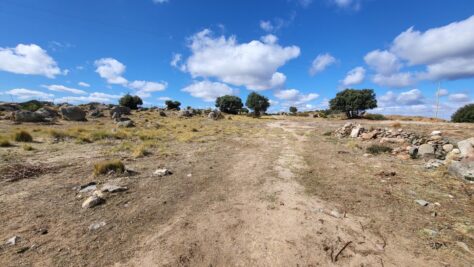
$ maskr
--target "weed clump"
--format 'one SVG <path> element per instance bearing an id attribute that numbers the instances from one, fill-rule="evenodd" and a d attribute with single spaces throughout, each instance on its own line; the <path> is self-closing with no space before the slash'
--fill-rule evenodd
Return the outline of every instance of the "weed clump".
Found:
<path id="1" fill-rule="evenodd" d="M 125 171 L 125 167 L 123 163 L 119 160 L 105 160 L 107 161 L 102 161 L 95 164 L 94 167 L 94 175 L 96 176 L 100 175 L 107 174 L 112 171 L 116 173 L 122 173 Z"/>
<path id="2" fill-rule="evenodd" d="M 22 130 L 15 133 L 14 133 L 13 137 L 14 141 L 19 142 L 31 142 L 33 141 L 33 137 L 26 131 Z"/>
<path id="3" fill-rule="evenodd" d="M 393 149 L 391 147 L 380 145 L 372 145 L 368 147 L 366 151 L 368 152 L 366 153 L 375 154 L 373 155 L 384 153 L 388 153 L 392 152 Z"/>
<path id="4" fill-rule="evenodd" d="M 366 114 L 364 117 L 365 119 L 370 120 L 387 120 L 387 119 L 384 115 L 380 114 Z"/>
<path id="5" fill-rule="evenodd" d="M 31 145 L 25 144 L 22 146 L 23 150 L 28 151 L 33 151 L 34 149 Z"/>

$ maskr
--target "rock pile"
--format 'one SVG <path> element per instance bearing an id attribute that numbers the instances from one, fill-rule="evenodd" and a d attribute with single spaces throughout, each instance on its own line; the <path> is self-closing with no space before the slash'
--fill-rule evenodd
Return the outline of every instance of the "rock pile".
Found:
<path id="1" fill-rule="evenodd" d="M 465 179 L 470 181 L 474 181 L 474 137 L 466 140 L 461 141 L 456 144 L 451 144 L 447 138 L 443 137 L 441 131 L 434 131 L 428 136 L 419 135 L 415 133 L 405 131 L 402 129 L 391 129 L 387 128 L 367 129 L 358 124 L 349 122 L 334 132 L 334 135 L 340 138 L 344 138 L 349 137 L 354 138 L 358 138 L 365 141 L 373 140 L 377 140 L 381 143 L 398 145 L 400 147 L 393 149 L 392 153 L 403 157 L 407 155 L 413 159 L 420 158 L 428 160 L 425 166 L 428 169 L 435 169 L 443 165 L 447 165 L 450 173 L 457 177 Z"/>

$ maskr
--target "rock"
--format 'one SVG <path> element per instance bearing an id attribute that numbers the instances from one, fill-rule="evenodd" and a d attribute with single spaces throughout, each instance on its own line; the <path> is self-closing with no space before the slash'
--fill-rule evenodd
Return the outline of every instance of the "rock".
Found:
<path id="1" fill-rule="evenodd" d="M 424 158 L 435 158 L 435 148 L 433 145 L 429 144 L 424 144 L 420 146 L 419 145 L 418 151 L 418 155 L 419 155 Z"/>
<path id="2" fill-rule="evenodd" d="M 0 103 L 0 111 L 16 111 L 20 109 L 20 106 L 16 103 Z"/>
<path id="3" fill-rule="evenodd" d="M 80 193 L 85 193 L 94 191 L 98 188 L 97 187 L 95 183 L 90 185 L 89 185 L 79 190 Z"/>
<path id="4" fill-rule="evenodd" d="M 344 215 L 340 214 L 338 210 L 333 210 L 328 214 L 336 218 L 342 218 L 343 216 Z"/>
<path id="5" fill-rule="evenodd" d="M 88 227 L 89 231 L 93 231 L 97 230 L 102 227 L 106 225 L 105 221 L 103 221 L 99 222 L 93 223 Z"/>
<path id="6" fill-rule="evenodd" d="M 458 142 L 458 147 L 460 151 L 462 157 L 470 158 L 474 158 L 474 137 Z"/>
<path id="7" fill-rule="evenodd" d="M 375 138 L 377 133 L 376 131 L 371 131 L 373 132 L 363 133 L 361 134 L 361 138 L 364 140 L 368 140 L 373 139 Z"/>
<path id="8" fill-rule="evenodd" d="M 414 146 L 412 147 L 410 147 L 410 149 L 408 151 L 409 154 L 412 159 L 416 159 L 418 156 L 418 148 Z"/>
<path id="9" fill-rule="evenodd" d="M 99 117 L 103 117 L 104 115 L 100 110 L 96 109 L 97 110 L 92 110 L 89 115 L 91 117 L 97 118 Z"/>
<path id="10" fill-rule="evenodd" d="M 469 253 L 471 252 L 468 246 L 464 242 L 456 241 L 456 245 L 461 248 L 465 251 Z"/>
<path id="11" fill-rule="evenodd" d="M 439 233 L 436 231 L 431 229 L 425 228 L 422 231 L 424 234 L 432 237 L 436 236 Z"/>
<path id="12" fill-rule="evenodd" d="M 335 131 L 335 135 L 338 137 L 345 137 L 350 135 L 352 131 L 352 129 L 356 127 L 353 123 L 349 122 L 344 125 L 344 126 L 340 128 Z"/>
<path id="13" fill-rule="evenodd" d="M 430 140 L 437 141 L 441 140 L 444 138 L 442 136 L 438 135 L 433 135 L 435 136 L 431 136 L 430 139 Z"/>
<path id="14" fill-rule="evenodd" d="M 126 187 L 119 186 L 112 184 L 107 183 L 103 185 L 101 189 L 102 192 L 106 192 L 113 193 L 126 191 L 129 189 Z"/>
<path id="15" fill-rule="evenodd" d="M 62 116 L 63 119 L 71 121 L 85 121 L 86 119 L 86 112 L 80 108 L 76 106 L 64 106 L 60 108 L 60 112 Z"/>
<path id="16" fill-rule="evenodd" d="M 434 130 L 436 131 L 432 131 L 431 135 L 434 136 L 438 136 L 442 135 L 442 132 L 438 130 Z"/>
<path id="17" fill-rule="evenodd" d="M 155 176 L 161 177 L 169 175 L 173 174 L 172 173 L 170 170 L 163 168 L 164 169 L 160 169 L 154 170 L 156 171 L 152 174 Z"/>
<path id="18" fill-rule="evenodd" d="M 405 139 L 401 138 L 391 138 L 385 137 L 381 139 L 380 143 L 395 143 L 400 144 L 405 143 Z"/>
<path id="19" fill-rule="evenodd" d="M 72 188 L 74 190 L 80 191 L 81 190 L 87 187 L 91 186 L 96 185 L 96 182 L 90 182 L 88 183 L 83 185 L 79 185 Z"/>
<path id="20" fill-rule="evenodd" d="M 456 148 L 451 151 L 455 154 L 461 154 L 460 150 Z"/>
<path id="21" fill-rule="evenodd" d="M 23 110 L 19 111 L 17 111 L 13 113 L 13 117 L 16 122 L 44 122 L 45 120 L 45 116 L 44 118 L 41 114 L 29 111 Z"/>
<path id="22" fill-rule="evenodd" d="M 443 165 L 444 165 L 444 161 L 437 159 L 433 159 L 429 160 L 425 165 L 425 168 L 428 169 L 436 169 Z"/>
<path id="23" fill-rule="evenodd" d="M 119 127 L 130 128 L 135 126 L 134 122 L 131 120 L 124 120 L 126 121 L 121 121 L 117 122 L 116 126 L 117 125 Z"/>
<path id="24" fill-rule="evenodd" d="M 193 116 L 193 114 L 192 110 L 186 109 L 185 110 L 181 110 L 178 115 L 178 117 L 184 117 L 188 118 Z"/>
<path id="25" fill-rule="evenodd" d="M 451 152 L 454 148 L 455 147 L 451 144 L 446 144 L 444 145 L 443 146 L 443 151 L 447 152 L 447 153 Z"/>
<path id="26" fill-rule="evenodd" d="M 6 241 L 6 243 L 4 244 L 12 246 L 17 244 L 20 240 L 20 237 L 18 236 L 14 236 L 10 238 Z"/>
<path id="27" fill-rule="evenodd" d="M 167 117 L 166 113 L 164 111 L 160 111 L 159 114 L 161 117 Z"/>
<path id="28" fill-rule="evenodd" d="M 361 125 L 358 125 L 356 128 L 352 129 L 350 136 L 350 137 L 355 138 L 357 138 L 362 130 L 363 128 L 362 129 Z"/>
<path id="29" fill-rule="evenodd" d="M 82 204 L 82 208 L 92 208 L 94 207 L 102 204 L 105 203 L 105 199 L 97 194 L 94 194 L 86 199 Z"/>
<path id="30" fill-rule="evenodd" d="M 448 172 L 452 175 L 459 178 L 469 181 L 474 181 L 474 161 L 452 161 L 448 168 Z"/>
<path id="31" fill-rule="evenodd" d="M 416 203 L 422 206 L 428 206 L 429 202 L 425 201 L 426 200 L 418 199 L 420 200 L 415 200 Z"/>
<path id="32" fill-rule="evenodd" d="M 217 110 L 215 110 L 211 111 L 208 115 L 208 118 L 213 120 L 217 120 L 225 118 L 224 117 L 224 116 L 221 111 Z"/>
<path id="33" fill-rule="evenodd" d="M 123 115 L 130 115 L 131 113 L 131 109 L 127 107 L 123 106 L 116 106 L 110 110 L 110 114 L 111 118 L 114 114 L 117 114 L 119 117 Z"/>
<path id="34" fill-rule="evenodd" d="M 35 113 L 40 115 L 41 116 L 46 120 L 50 121 L 58 117 L 58 113 L 54 110 L 50 108 L 46 107 L 43 107 L 35 111 Z"/>

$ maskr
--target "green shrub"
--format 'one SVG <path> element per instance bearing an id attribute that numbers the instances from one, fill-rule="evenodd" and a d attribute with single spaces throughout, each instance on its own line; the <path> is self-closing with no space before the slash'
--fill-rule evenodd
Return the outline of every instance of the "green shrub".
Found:
<path id="1" fill-rule="evenodd" d="M 119 103 L 122 106 L 124 106 L 134 110 L 138 109 L 138 105 L 139 106 L 143 104 L 142 99 L 138 96 L 132 96 L 129 94 L 127 94 L 120 98 Z"/>
<path id="2" fill-rule="evenodd" d="M 116 173 L 122 173 L 125 171 L 125 167 L 123 163 L 119 160 L 105 160 L 107 161 L 102 161 L 95 164 L 94 167 L 94 175 L 98 176 L 98 175 L 110 173 L 108 172 L 113 171 Z"/>
<path id="3" fill-rule="evenodd" d="M 13 137 L 14 141 L 19 142 L 31 142 L 33 141 L 33 137 L 26 131 L 22 130 L 17 132 L 15 132 Z"/>
<path id="4" fill-rule="evenodd" d="M 225 96 L 218 97 L 216 100 L 215 106 L 219 108 L 222 112 L 230 114 L 238 114 L 238 112 L 242 109 L 243 105 L 241 98 L 240 98 L 236 96 L 228 95 L 223 95 Z"/>
<path id="5" fill-rule="evenodd" d="M 387 120 L 387 119 L 384 115 L 380 114 L 367 114 L 363 117 L 366 119 L 371 120 Z"/>
<path id="6" fill-rule="evenodd" d="M 451 118 L 452 122 L 467 122 L 474 123 L 474 104 L 468 104 L 463 107 L 459 108 L 452 116 Z"/>
<path id="7" fill-rule="evenodd" d="M 178 101 L 166 100 L 165 103 L 167 107 L 167 110 L 177 110 L 179 111 L 180 109 L 180 105 L 182 104 Z"/>
<path id="8" fill-rule="evenodd" d="M 388 153 L 392 152 L 393 149 L 391 147 L 380 145 L 371 145 L 366 149 L 367 153 L 373 154 Z"/>

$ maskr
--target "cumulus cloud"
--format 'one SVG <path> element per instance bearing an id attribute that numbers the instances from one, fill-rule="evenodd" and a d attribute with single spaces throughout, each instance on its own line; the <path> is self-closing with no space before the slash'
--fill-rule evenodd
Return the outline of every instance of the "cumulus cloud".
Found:
<path id="1" fill-rule="evenodd" d="M 260 28 L 265 31 L 270 32 L 274 30 L 274 27 L 272 23 L 270 22 L 272 21 L 260 21 Z"/>
<path id="2" fill-rule="evenodd" d="M 169 2 L 169 0 L 152 0 L 153 2 L 153 3 L 157 4 L 161 4 Z"/>
<path id="3" fill-rule="evenodd" d="M 97 67 L 96 71 L 100 76 L 101 78 L 105 79 L 110 84 L 114 84 L 125 85 L 129 82 L 122 76 L 126 69 L 126 66 L 117 60 L 112 58 L 103 58 L 95 61 L 95 66 Z"/>
<path id="4" fill-rule="evenodd" d="M 340 81 L 342 86 L 346 87 L 356 85 L 362 83 L 365 78 L 365 76 L 366 70 L 362 67 L 356 67 L 348 72 L 345 78 L 341 81 Z"/>
<path id="5" fill-rule="evenodd" d="M 171 98 L 169 97 L 159 97 L 158 100 L 163 101 L 171 100 Z"/>
<path id="6" fill-rule="evenodd" d="M 261 38 L 262 42 L 266 43 L 267 44 L 273 44 L 277 43 L 278 39 L 275 35 L 271 34 L 267 34 L 269 35 L 266 35 L 262 37 Z"/>
<path id="7" fill-rule="evenodd" d="M 78 85 L 84 87 L 90 87 L 90 84 L 89 84 L 85 82 L 79 82 Z"/>
<path id="8" fill-rule="evenodd" d="M 470 102 L 470 98 L 468 94 L 462 93 L 456 93 L 454 94 L 450 94 L 448 97 L 449 100 L 453 102 L 460 103 L 465 103 Z"/>
<path id="9" fill-rule="evenodd" d="M 420 90 L 418 89 L 411 89 L 413 90 L 408 90 L 410 91 L 400 93 L 396 99 L 397 103 L 404 105 L 418 105 L 423 104 L 423 98 L 424 98 Z"/>
<path id="10" fill-rule="evenodd" d="M 380 51 L 376 50 L 369 53 L 364 58 L 366 62 L 376 73 L 372 81 L 380 85 L 385 85 L 393 87 L 406 87 L 423 80 L 454 80 L 474 77 L 474 29 L 474 15 L 469 18 L 443 26 L 430 29 L 424 32 L 416 30 L 412 27 L 398 35 L 391 44 L 389 50 Z M 398 73 L 404 65 L 408 67 L 415 66 L 420 66 L 425 67 L 424 71 L 415 73 L 411 72 Z M 395 82 L 400 78 L 404 80 L 401 82 Z"/>
<path id="11" fill-rule="evenodd" d="M 123 95 L 113 95 L 100 92 L 95 92 L 93 93 L 92 93 L 87 96 L 68 96 L 55 99 L 56 104 L 57 103 L 65 103 L 63 102 L 72 103 L 85 103 L 94 102 L 105 103 L 116 102 Z"/>
<path id="12" fill-rule="evenodd" d="M 283 47 L 275 43 L 267 43 L 256 40 L 239 44 L 234 36 L 227 38 L 224 36 L 214 37 L 209 29 L 205 29 L 190 38 L 190 47 L 192 54 L 187 60 L 186 64 L 186 68 L 193 78 L 200 77 L 206 78 L 210 77 L 215 78 L 222 82 L 237 86 L 244 86 L 251 90 L 262 90 L 281 87 L 286 82 L 286 77 L 283 73 L 277 72 L 278 68 L 284 65 L 290 60 L 299 56 L 301 50 L 296 46 Z"/>
<path id="13" fill-rule="evenodd" d="M 234 89 L 223 83 L 217 82 L 213 82 L 205 80 L 206 81 L 195 81 L 190 85 L 181 90 L 190 94 L 194 97 L 199 98 L 207 102 L 212 102 L 216 100 L 216 98 L 225 95 L 232 95 L 235 93 Z"/>
<path id="14" fill-rule="evenodd" d="M 20 44 L 13 48 L 0 48 L 0 70 L 18 74 L 37 75 L 41 75 L 50 78 L 54 78 L 55 76 L 63 73 L 53 58 L 48 55 L 46 51 L 39 46 L 34 44 L 24 45 L 26 44 Z"/>
<path id="15" fill-rule="evenodd" d="M 286 90 L 280 90 L 276 92 L 275 93 L 275 97 L 279 99 L 284 101 L 282 105 L 286 107 L 289 106 L 295 106 L 299 107 L 303 106 L 319 97 L 319 95 L 315 93 L 303 94 L 298 90 L 296 89 L 288 89 Z"/>
<path id="16" fill-rule="evenodd" d="M 449 92 L 447 89 L 440 89 L 440 90 L 436 92 L 436 95 L 441 97 L 446 96 L 450 93 Z"/>
<path id="17" fill-rule="evenodd" d="M 21 100 L 33 99 L 46 100 L 50 100 L 55 96 L 52 94 L 50 94 L 39 91 L 22 88 L 15 88 L 17 89 L 12 89 L 8 91 L 5 92 L 8 94 L 14 96 L 20 99 Z"/>
<path id="18" fill-rule="evenodd" d="M 153 82 L 149 81 L 137 80 L 130 82 L 123 76 L 126 70 L 126 66 L 117 60 L 112 58 L 103 58 L 95 61 L 96 72 L 110 84 L 117 84 L 128 88 L 135 89 L 137 94 L 138 95 L 143 98 L 150 97 L 151 93 L 165 90 L 167 87 L 167 82 Z"/>
<path id="19" fill-rule="evenodd" d="M 186 67 L 183 63 L 182 65 L 182 55 L 178 53 L 176 54 L 174 54 L 170 63 L 170 65 L 180 70 L 181 71 L 185 72 L 186 71 Z"/>
<path id="20" fill-rule="evenodd" d="M 316 73 L 324 71 L 327 67 L 335 63 L 336 63 L 336 59 L 331 55 L 328 53 L 324 53 L 326 54 L 321 54 L 316 57 L 313 61 L 311 66 L 309 70 L 310 75 L 314 76 Z"/>
<path id="21" fill-rule="evenodd" d="M 74 88 L 67 87 L 62 85 L 42 85 L 42 87 L 46 88 L 49 90 L 59 92 L 67 92 L 75 94 L 86 94 L 86 92 L 82 90 Z"/>
<path id="22" fill-rule="evenodd" d="M 340 8 L 349 9 L 359 10 L 361 7 L 361 0 L 330 0 L 333 4 Z"/>

